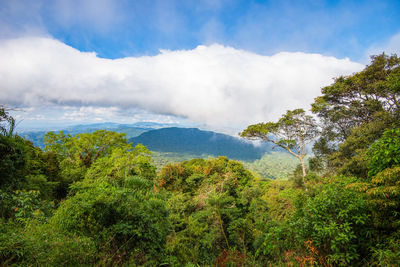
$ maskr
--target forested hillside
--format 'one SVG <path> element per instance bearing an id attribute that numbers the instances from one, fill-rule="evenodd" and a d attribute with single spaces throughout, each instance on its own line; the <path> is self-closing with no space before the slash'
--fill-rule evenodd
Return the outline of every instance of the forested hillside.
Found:
<path id="1" fill-rule="evenodd" d="M 299 165 L 285 180 L 262 179 L 244 167 L 242 163 L 223 157 L 204 159 L 194 159 L 168 165 L 157 171 L 151 157 L 151 150 L 140 144 L 132 146 L 125 134 L 104 130 L 73 135 L 62 132 L 50 132 L 45 135 L 43 150 L 15 133 L 15 122 L 6 106 L 0 107 L 0 263 L 6 266 L 400 266 L 400 58 L 383 54 L 373 57 L 365 69 L 350 76 L 337 77 L 332 84 L 325 87 L 312 105 L 312 111 L 320 123 L 301 109 L 288 110 L 277 122 L 267 122 L 251 125 L 240 134 L 245 138 L 260 139 L 286 150 Z M 171 132 L 171 142 L 178 144 L 182 137 L 176 129 L 163 129 Z M 217 149 L 227 140 L 216 135 L 216 142 L 208 149 Z M 313 154 L 309 156 L 305 145 L 313 143 Z"/>
<path id="2" fill-rule="evenodd" d="M 100 129 L 124 133 L 132 144 L 143 144 L 152 151 L 152 159 L 158 170 L 170 163 L 176 163 L 196 158 L 202 158 L 206 159 L 211 157 L 226 156 L 233 159 L 240 160 L 248 169 L 260 174 L 263 178 L 280 179 L 286 179 L 296 166 L 296 161 L 286 151 L 266 143 L 255 146 L 250 143 L 224 134 L 208 131 L 203 131 L 195 128 L 167 127 L 171 124 L 162 124 L 146 122 L 130 124 L 103 123 L 84 125 L 77 125 L 65 128 L 63 132 L 73 136 L 82 133 L 92 133 Z M 22 137 L 32 142 L 34 145 L 43 149 L 45 146 L 43 139 L 47 132 L 45 131 L 34 131 L 30 130 L 17 133 Z"/>
<path id="3" fill-rule="evenodd" d="M 196 128 L 180 128 L 174 127 L 172 128 L 165 128 L 148 131 L 136 137 L 129 139 L 134 145 L 139 144 L 143 144 L 150 150 L 160 152 L 168 152 L 189 154 L 197 157 L 207 155 L 216 157 L 221 156 L 226 156 L 233 159 L 252 161 L 261 158 L 266 152 L 270 152 L 272 149 L 271 145 L 267 144 L 256 146 L 252 144 L 231 136 L 219 133 L 208 131 L 203 131 Z"/>

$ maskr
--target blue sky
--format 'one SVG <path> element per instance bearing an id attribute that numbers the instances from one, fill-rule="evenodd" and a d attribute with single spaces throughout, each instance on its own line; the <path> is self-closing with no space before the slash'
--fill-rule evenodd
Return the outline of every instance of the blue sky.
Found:
<path id="1" fill-rule="evenodd" d="M 178 50 L 183 49 L 192 49 L 201 44 L 218 43 L 266 55 L 282 51 L 298 51 L 323 54 L 338 57 L 348 57 L 353 60 L 362 60 L 367 49 L 374 45 L 387 41 L 400 31 L 400 1 L 233 1 L 216 0 L 200 1 L 171 1 L 167 0 L 153 1 L 109 1 L 105 0 L 93 1 L 22 1 L 21 5 L 11 11 L 14 1 L 3 2 L 2 11 L 3 23 L 8 24 L 17 31 L 29 27 L 41 29 L 57 39 L 82 51 L 96 51 L 100 57 L 115 58 L 142 55 L 155 55 L 162 49 Z"/>
<path id="2" fill-rule="evenodd" d="M 0 43 L 4 52 L 18 56 L 18 62 L 14 69 L 22 79 L 13 81 L 14 76 L 3 75 L 0 98 L 4 104 L 21 107 L 26 110 L 21 117 L 27 125 L 31 122 L 39 125 L 52 122 L 71 123 L 64 111 L 74 109 L 74 114 L 83 109 L 92 110 L 99 108 L 120 109 L 114 116 L 105 119 L 129 122 L 133 112 L 159 118 L 178 118 L 219 126 L 227 117 L 226 113 L 235 103 L 228 103 L 225 109 L 218 109 L 196 102 L 191 105 L 198 108 L 200 113 L 212 109 L 217 116 L 221 113 L 221 120 L 213 121 L 198 114 L 193 114 L 185 107 L 178 108 L 180 100 L 189 101 L 185 94 L 187 90 L 206 103 L 207 96 L 213 94 L 221 101 L 229 98 L 233 86 L 228 79 L 242 72 L 239 65 L 252 65 L 255 72 L 254 83 L 236 82 L 243 87 L 233 89 L 236 94 L 247 93 L 257 86 L 254 98 L 249 98 L 249 107 L 258 94 L 267 92 L 264 97 L 273 96 L 276 89 L 273 84 L 281 86 L 282 90 L 292 95 L 295 86 L 284 84 L 283 79 L 271 83 L 271 77 L 284 76 L 289 65 L 280 65 L 281 61 L 302 68 L 302 64 L 315 54 L 322 57 L 316 64 L 317 69 L 330 69 L 316 78 L 320 83 L 311 85 L 317 88 L 306 92 L 308 98 L 296 103 L 296 98 L 287 100 L 280 108 L 272 108 L 274 99 L 268 99 L 272 105 L 251 111 L 262 113 L 255 118 L 271 119 L 291 105 L 306 105 L 327 82 L 333 78 L 323 76 L 348 74 L 360 70 L 360 66 L 349 67 L 350 63 L 367 64 L 369 55 L 382 52 L 398 53 L 400 46 L 400 1 L 245 1 L 203 0 L 169 1 L 87 0 L 21 1 L 3 0 L 0 4 Z M 54 76 L 69 80 L 80 76 L 73 72 L 46 76 L 21 67 L 21 62 L 34 67 L 41 64 L 34 56 L 36 50 L 44 57 L 58 58 L 57 62 L 50 60 L 39 68 L 60 69 L 69 64 L 73 57 L 65 56 L 70 53 L 76 54 L 76 63 L 88 57 L 87 52 L 95 52 L 96 60 L 88 59 L 95 67 L 102 59 L 120 59 L 116 61 L 107 61 L 107 66 L 95 73 L 81 77 L 77 83 L 89 85 L 74 92 L 94 96 L 81 101 L 58 93 L 51 97 L 37 89 L 44 84 L 48 87 L 43 89 L 52 92 L 51 86 L 57 89 L 62 81 L 53 81 Z M 120 104 L 119 100 L 107 101 L 110 87 L 105 88 L 87 79 L 95 79 L 114 86 L 119 94 L 138 94 L 128 103 Z M 269 74 L 269 81 L 262 81 L 262 74 L 275 59 L 281 67 L 279 74 Z M 173 93 L 183 98 L 167 99 L 169 104 L 149 100 L 145 93 L 153 96 Z M 172 85 L 165 77 L 167 73 L 172 77 L 181 77 L 183 73 L 197 83 L 184 80 Z M 309 78 L 296 77 L 296 71 L 292 70 L 294 80 L 305 88 L 310 85 Z M 209 66 L 203 58 L 212 58 L 218 76 L 206 73 Z M 24 100 L 10 97 L 11 86 L 15 86 Z M 101 113 L 97 113 L 79 121 L 88 122 L 102 119 Z M 177 61 L 189 65 L 190 74 L 184 69 L 173 69 Z M 234 61 L 239 66 L 228 73 L 223 71 Z M 179 87 L 182 83 L 192 87 L 176 91 L 167 86 Z M 202 79 L 212 79 L 202 86 L 197 74 L 201 74 Z M 134 69 L 136 78 L 128 77 L 129 67 Z M 282 52 L 292 55 L 292 62 L 283 58 Z M 104 92 L 104 100 L 93 97 L 100 92 Z M 53 114 L 65 114 L 57 117 L 51 116 L 49 109 L 57 110 Z M 111 71 L 117 62 L 121 73 Z M 2 58 L 3 69 L 11 58 Z M 242 119 L 233 124 L 243 125 L 248 122 Z M 129 105 L 134 109 L 123 113 Z M 33 52 L 22 57 L 23 51 Z M 147 68 L 148 72 L 142 73 L 138 70 Z M 150 71 L 159 68 L 161 74 Z M 71 63 L 74 68 L 79 68 L 79 64 Z M 110 76 L 119 80 L 110 82 Z M 141 75 L 147 75 L 148 80 L 142 79 Z M 208 90 L 215 84 L 215 91 Z M 219 77 L 225 77 L 224 84 Z M 64 90 L 77 86 L 73 84 Z M 339 61 L 347 58 L 350 62 Z M 35 41 L 25 41 L 35 37 Z M 242 113 L 249 108 L 244 106 Z M 254 62 L 261 62 L 256 67 Z"/>

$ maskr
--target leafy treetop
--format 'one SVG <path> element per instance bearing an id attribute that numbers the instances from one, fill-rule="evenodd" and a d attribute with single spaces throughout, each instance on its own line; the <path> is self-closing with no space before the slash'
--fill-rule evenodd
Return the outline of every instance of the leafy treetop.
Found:
<path id="1" fill-rule="evenodd" d="M 306 145 L 314 140 L 318 136 L 319 132 L 318 128 L 312 116 L 306 114 L 303 109 L 296 109 L 291 111 L 289 110 L 280 118 L 278 122 L 268 122 L 251 125 L 240 134 L 241 137 L 252 139 L 257 139 L 273 143 L 278 146 L 288 151 L 292 155 L 299 159 L 302 166 L 303 174 L 303 178 L 306 174 L 304 159 L 306 155 Z"/>

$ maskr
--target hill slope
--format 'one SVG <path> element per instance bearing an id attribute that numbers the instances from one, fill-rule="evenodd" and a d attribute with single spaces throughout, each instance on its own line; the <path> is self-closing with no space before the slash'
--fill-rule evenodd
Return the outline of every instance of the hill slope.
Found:
<path id="1" fill-rule="evenodd" d="M 147 131 L 136 137 L 129 139 L 134 145 L 140 143 L 146 146 L 149 150 L 161 152 L 169 152 L 182 153 L 200 156 L 209 155 L 216 156 L 226 156 L 233 159 L 253 161 L 254 160 L 259 159 L 272 148 L 267 144 L 257 147 L 243 140 L 224 134 L 207 131 L 203 131 L 196 128 L 181 128 L 173 127 L 171 128 L 165 128 Z"/>

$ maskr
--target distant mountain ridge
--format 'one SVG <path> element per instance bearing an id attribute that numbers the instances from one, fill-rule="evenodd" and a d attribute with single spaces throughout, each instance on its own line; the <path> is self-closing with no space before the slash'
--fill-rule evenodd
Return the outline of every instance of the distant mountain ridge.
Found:
<path id="1" fill-rule="evenodd" d="M 74 135 L 82 133 L 91 133 L 98 130 L 105 130 L 114 131 L 120 133 L 126 133 L 128 139 L 139 135 L 144 132 L 151 130 L 156 129 L 167 126 L 171 126 L 173 124 L 165 124 L 150 122 L 140 122 L 132 124 L 121 124 L 109 122 L 104 123 L 86 124 L 69 126 L 62 129 L 54 130 L 50 130 L 56 132 L 61 130 L 68 134 Z M 30 131 L 28 130 L 18 131 L 19 135 L 29 140 L 36 146 L 43 148 L 44 146 L 43 139 L 45 135 L 48 131 L 43 130 L 41 131 L 36 129 Z"/>
<path id="2" fill-rule="evenodd" d="M 144 144 L 149 150 L 160 152 L 170 152 L 200 157 L 215 156 L 227 156 L 228 158 L 247 161 L 253 161 L 261 158 L 267 152 L 272 150 L 271 144 L 263 144 L 259 146 L 255 146 L 247 141 L 224 134 L 211 131 L 200 130 L 197 128 L 192 128 L 170 127 L 175 124 L 148 122 L 140 122 L 132 124 L 122 124 L 107 122 L 93 124 L 68 126 L 63 129 L 64 132 L 73 135 L 81 133 L 90 133 L 99 130 L 108 130 L 122 133 L 126 133 L 129 140 L 134 145 L 140 143 Z M 42 148 L 44 147 L 43 139 L 47 131 L 40 131 L 34 130 L 32 131 L 23 131 L 17 134 L 31 141 L 35 145 Z"/>
<path id="3" fill-rule="evenodd" d="M 153 129 L 157 129 L 167 127 L 180 127 L 179 124 L 173 123 L 166 123 L 148 122 L 144 121 L 146 122 L 138 122 L 129 124 L 125 124 L 110 122 L 95 123 L 89 124 L 83 124 L 75 125 L 68 127 L 65 128 L 66 130 L 81 131 L 84 129 L 103 129 L 105 130 L 121 128 L 134 128 Z"/>
<path id="4" fill-rule="evenodd" d="M 251 161 L 261 158 L 264 154 L 273 148 L 267 144 L 256 146 L 244 140 L 220 133 L 200 130 L 196 128 L 185 128 L 171 127 L 169 128 L 165 128 L 147 131 L 136 137 L 129 139 L 134 145 L 141 143 L 147 147 L 150 151 L 164 152 L 187 153 L 187 154 L 196 155 L 200 157 L 205 155 L 220 156 L 226 156 L 232 159 Z"/>

